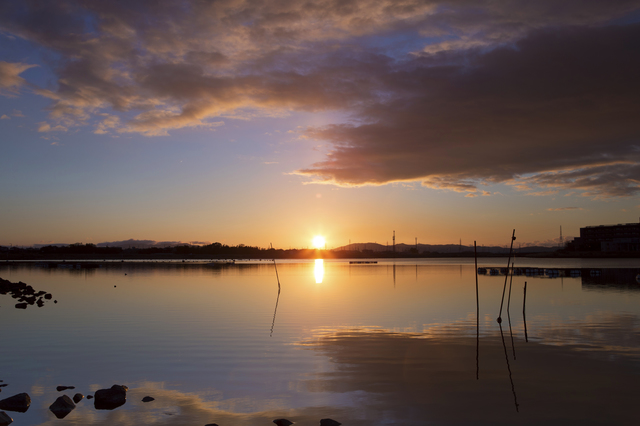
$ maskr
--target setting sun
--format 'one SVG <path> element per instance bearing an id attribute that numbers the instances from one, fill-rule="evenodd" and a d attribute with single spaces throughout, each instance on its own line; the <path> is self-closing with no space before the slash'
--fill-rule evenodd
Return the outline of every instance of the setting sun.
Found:
<path id="1" fill-rule="evenodd" d="M 321 249 L 325 248 L 326 242 L 325 238 L 322 236 L 315 236 L 312 241 L 313 245 L 316 249 Z"/>

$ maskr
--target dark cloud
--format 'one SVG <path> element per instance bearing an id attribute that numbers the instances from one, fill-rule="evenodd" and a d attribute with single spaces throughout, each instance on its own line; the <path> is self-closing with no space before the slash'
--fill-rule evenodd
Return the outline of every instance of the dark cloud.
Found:
<path id="1" fill-rule="evenodd" d="M 640 25 L 623 27 L 575 28 L 538 32 L 520 41 L 514 46 L 501 47 L 488 52 L 475 51 L 449 55 L 441 66 L 431 55 L 412 62 L 413 69 L 394 72 L 384 76 L 398 98 L 365 108 L 359 115 L 365 124 L 329 126 L 311 131 L 312 136 L 332 142 L 335 147 L 327 159 L 299 173 L 317 176 L 320 180 L 345 184 L 381 184 L 393 181 L 422 179 L 425 186 L 471 192 L 477 184 L 511 181 L 539 186 L 586 190 L 587 195 L 614 196 L 634 195 L 638 192 L 638 174 L 640 123 L 635 117 L 635 107 L 640 101 L 640 83 L 635 75 L 640 66 Z"/>
<path id="2" fill-rule="evenodd" d="M 639 92 L 636 76 L 639 63 L 639 25 L 614 26 L 639 9 L 638 1 L 529 1 L 311 0 L 305 2 L 224 0 L 215 2 L 155 0 L 127 1 L 62 0 L 55 2 L 28 0 L 0 2 L 0 31 L 24 39 L 55 53 L 47 57 L 58 78 L 56 86 L 33 89 L 51 100 L 49 121 L 38 128 L 63 130 L 88 125 L 98 134 L 133 132 L 152 136 L 187 127 L 215 128 L 224 124 L 224 117 L 274 116 L 291 111 L 341 111 L 351 116 L 351 123 L 310 130 L 307 135 L 331 142 L 334 148 L 326 160 L 298 172 L 318 180 L 345 185 L 378 184 L 404 180 L 422 181 L 425 186 L 462 192 L 469 196 L 488 195 L 478 186 L 505 181 L 523 188 L 546 186 L 549 190 L 576 189 L 591 197 L 624 196 L 637 194 L 638 127 L 635 113 Z M 1 62 L 0 67 L 0 92 L 14 95 L 25 82 L 19 74 L 32 65 Z"/>

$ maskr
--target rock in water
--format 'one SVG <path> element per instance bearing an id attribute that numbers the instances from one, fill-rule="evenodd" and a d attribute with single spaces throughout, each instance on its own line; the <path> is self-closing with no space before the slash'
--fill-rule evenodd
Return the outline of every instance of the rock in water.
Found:
<path id="1" fill-rule="evenodd" d="M 290 421 L 287 419 L 276 419 L 272 421 L 278 426 L 289 426 L 295 423 Z"/>
<path id="2" fill-rule="evenodd" d="M 25 413 L 29 408 L 31 403 L 31 399 L 27 393 L 21 393 L 5 399 L 0 401 L 0 409 L 3 410 L 20 412 Z"/>
<path id="3" fill-rule="evenodd" d="M 0 426 L 6 426 L 10 425 L 13 421 L 13 419 L 3 411 L 0 411 Z"/>
<path id="4" fill-rule="evenodd" d="M 55 402 L 49 407 L 50 411 L 59 419 L 61 419 L 65 417 L 76 407 L 72 400 L 66 394 L 57 398 Z"/>
<path id="5" fill-rule="evenodd" d="M 156 399 L 150 396 L 145 396 L 142 400 L 142 402 L 150 402 L 155 400 Z"/>
<path id="6" fill-rule="evenodd" d="M 73 397 L 73 400 L 76 404 L 84 398 L 84 395 L 80 393 L 76 393 Z"/>
<path id="7" fill-rule="evenodd" d="M 325 419 L 321 419 L 320 422 L 320 426 L 340 426 L 341 424 L 341 423 L 329 418 Z"/>
<path id="8" fill-rule="evenodd" d="M 58 392 L 63 391 L 69 389 L 75 389 L 75 387 L 73 386 L 57 386 L 56 389 Z"/>
<path id="9" fill-rule="evenodd" d="M 129 389 L 125 386 L 118 385 L 114 385 L 109 389 L 101 389 L 95 392 L 94 408 L 100 410 L 112 410 L 125 404 L 126 400 L 126 391 Z"/>

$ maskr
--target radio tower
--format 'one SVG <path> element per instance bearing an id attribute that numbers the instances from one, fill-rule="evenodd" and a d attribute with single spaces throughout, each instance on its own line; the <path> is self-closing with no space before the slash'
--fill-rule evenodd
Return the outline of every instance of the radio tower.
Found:
<path id="1" fill-rule="evenodd" d="M 559 245 L 561 249 L 562 249 L 564 245 L 563 243 L 562 226 L 560 226 L 560 230 Z"/>
<path id="2" fill-rule="evenodd" d="M 394 258 L 395 256 L 395 250 L 396 252 L 395 247 L 395 229 L 393 232 L 393 248 Z"/>

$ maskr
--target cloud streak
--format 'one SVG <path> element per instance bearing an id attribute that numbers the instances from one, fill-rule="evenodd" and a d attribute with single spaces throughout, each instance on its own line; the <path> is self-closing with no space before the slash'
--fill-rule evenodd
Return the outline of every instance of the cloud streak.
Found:
<path id="1" fill-rule="evenodd" d="M 0 95 L 9 96 L 16 96 L 19 92 L 20 87 L 26 84 L 26 80 L 19 75 L 28 69 L 37 66 L 32 64 L 17 63 L 13 63 L 2 61 L 0 61 Z"/>

